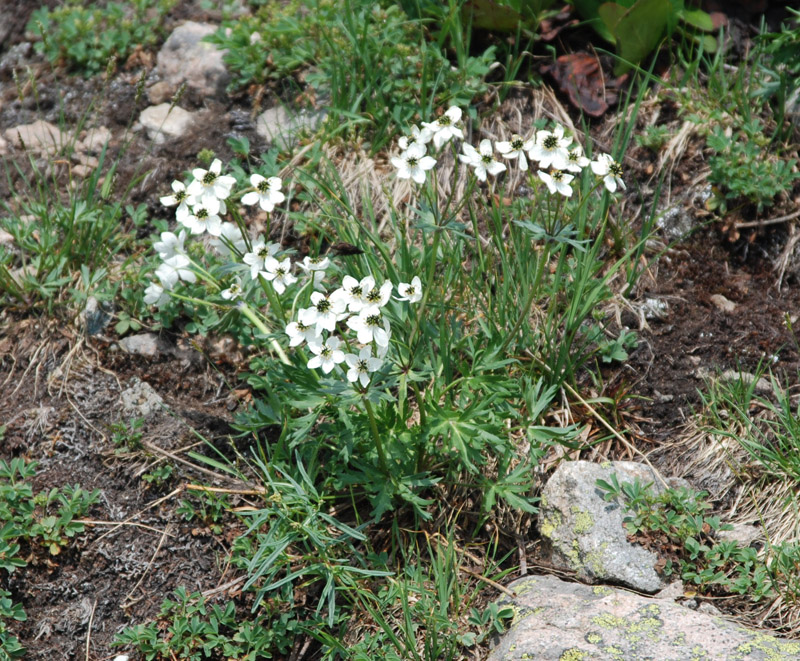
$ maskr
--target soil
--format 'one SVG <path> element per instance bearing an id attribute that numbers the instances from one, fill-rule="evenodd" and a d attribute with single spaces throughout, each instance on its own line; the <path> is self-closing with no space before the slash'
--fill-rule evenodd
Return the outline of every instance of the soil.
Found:
<path id="1" fill-rule="evenodd" d="M 0 310 L 0 420 L 6 427 L 0 459 L 23 457 L 40 463 L 32 485 L 36 491 L 75 483 L 102 494 L 85 518 L 93 522 L 57 557 L 41 549 L 30 549 L 28 567 L 0 580 L 28 612 L 28 621 L 11 625 L 32 659 L 72 658 L 105 659 L 115 655 L 110 643 L 124 627 L 155 619 L 162 601 L 181 585 L 192 591 L 214 591 L 233 577 L 225 563 L 227 541 L 196 522 L 186 522 L 175 511 L 188 482 L 226 486 L 226 482 L 178 462 L 170 480 L 162 486 L 149 485 L 140 478 L 168 453 L 182 457 L 189 446 L 196 452 L 211 452 L 210 446 L 197 443 L 192 428 L 223 452 L 229 441 L 239 366 L 195 349 L 183 335 L 163 335 L 175 348 L 153 359 L 121 353 L 116 337 L 88 337 L 80 327 L 21 310 Z M 651 450 L 676 437 L 699 402 L 703 376 L 720 369 L 753 370 L 764 360 L 779 374 L 795 380 L 800 364 L 797 346 L 783 319 L 800 308 L 800 285 L 791 264 L 779 285 L 775 264 L 791 233 L 786 226 L 755 230 L 733 242 L 718 224 L 707 223 L 690 170 L 687 182 L 677 182 L 671 194 L 687 216 L 692 232 L 678 241 L 661 232 L 666 249 L 649 255 L 651 260 L 628 309 L 621 311 L 620 324 L 638 330 L 639 344 L 623 367 L 606 370 L 609 382 L 627 391 L 635 409 L 642 449 Z M 156 215 L 164 184 L 195 166 L 198 151 L 212 148 L 223 161 L 231 157 L 227 138 L 246 136 L 256 154 L 267 147 L 254 128 L 249 97 L 205 102 L 205 112 L 188 137 L 155 148 L 139 135 L 124 132 L 148 102 L 135 96 L 140 67 L 124 70 L 104 90 L 102 81 L 55 75 L 27 45 L 21 29 L 36 4 L 20 0 L 5 3 L 16 17 L 8 40 L 0 46 L 0 131 L 40 119 L 74 125 L 83 117 L 89 99 L 101 99 L 96 119 L 116 136 L 111 148 L 122 155 L 119 177 L 123 182 L 147 174 L 132 192 L 132 204 L 144 203 Z M 170 413 L 156 413 L 143 428 L 149 452 L 129 453 L 113 444 L 111 426 L 120 420 L 119 394 L 138 379 L 148 383 L 162 396 Z M 29 65 L 37 72 L 39 98 L 19 102 L 12 73 Z M 642 149 L 631 153 L 627 175 L 647 187 L 651 157 Z M 166 29 L 189 17 L 198 21 L 219 19 L 190 2 L 179 2 Z M 656 298 L 667 305 L 663 318 L 644 319 L 641 303 Z M 28 166 L 22 163 L 22 173 L 0 178 L 0 197 L 5 200 Z M 700 168 L 703 156 L 694 151 L 683 164 Z M 219 598 L 236 597 L 235 587 L 217 591 Z M 730 311 L 722 310 L 719 295 L 736 306 Z M 528 540 L 535 559 L 535 540 Z"/>

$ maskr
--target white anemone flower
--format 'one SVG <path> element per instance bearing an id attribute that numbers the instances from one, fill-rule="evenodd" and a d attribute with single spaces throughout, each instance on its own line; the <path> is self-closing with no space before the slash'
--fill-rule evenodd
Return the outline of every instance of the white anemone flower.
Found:
<path id="1" fill-rule="evenodd" d="M 591 161 L 591 168 L 595 175 L 603 178 L 603 182 L 607 190 L 612 193 L 616 192 L 617 188 L 626 189 L 626 185 L 622 179 L 622 167 L 609 154 L 600 154 L 596 161 Z"/>
<path id="2" fill-rule="evenodd" d="M 273 257 L 267 257 L 265 260 L 265 270 L 259 272 L 261 276 L 270 281 L 278 294 L 283 294 L 288 286 L 296 282 L 297 278 L 291 272 L 291 261 L 288 257 L 281 261 Z"/>
<path id="3" fill-rule="evenodd" d="M 161 204 L 165 206 L 177 206 L 176 211 L 176 217 L 179 222 L 189 214 L 189 205 L 194 204 L 195 200 L 187 191 L 185 186 L 181 181 L 174 180 L 171 185 L 173 191 L 173 195 L 164 196 L 160 197 Z"/>
<path id="4" fill-rule="evenodd" d="M 394 166 L 398 168 L 397 176 L 401 179 L 413 179 L 416 183 L 421 184 L 425 181 L 425 172 L 432 169 L 436 165 L 436 161 L 433 157 L 426 155 L 426 149 L 424 145 L 417 143 L 413 143 L 398 157 L 392 157 L 391 161 Z"/>
<path id="5" fill-rule="evenodd" d="M 433 138 L 433 134 L 428 128 L 420 129 L 417 125 L 412 125 L 410 131 L 410 135 L 402 136 L 398 139 L 398 145 L 402 151 L 406 151 L 412 144 L 426 145 Z"/>
<path id="6" fill-rule="evenodd" d="M 213 236 L 220 236 L 222 231 L 222 221 L 217 211 L 213 210 L 212 206 L 207 207 L 202 204 L 197 204 L 192 208 L 190 213 L 181 222 L 194 235 L 198 235 L 207 232 Z"/>
<path id="7" fill-rule="evenodd" d="M 162 260 L 167 259 L 177 254 L 185 254 L 184 244 L 186 236 L 185 230 L 181 230 L 178 235 L 168 231 L 160 234 L 161 240 L 154 242 L 153 247 L 158 253 Z"/>
<path id="8" fill-rule="evenodd" d="M 509 141 L 503 141 L 497 142 L 495 146 L 498 152 L 508 159 L 518 159 L 519 167 L 521 171 L 527 171 L 529 168 L 525 153 L 533 148 L 535 144 L 534 139 L 526 140 L 517 134 L 513 134 Z"/>
<path id="9" fill-rule="evenodd" d="M 358 355 L 350 353 L 345 355 L 345 361 L 349 368 L 347 372 L 347 378 L 349 382 L 354 383 L 358 380 L 361 384 L 365 389 L 370 381 L 370 374 L 380 369 L 383 361 L 379 358 L 373 357 L 371 347 L 362 347 Z"/>
<path id="10" fill-rule="evenodd" d="M 217 251 L 221 255 L 225 257 L 232 257 L 232 248 L 240 255 L 246 254 L 247 244 L 245 238 L 237 225 L 231 222 L 223 222 L 220 235 L 211 239 L 210 243 Z"/>
<path id="11" fill-rule="evenodd" d="M 194 179 L 187 188 L 187 192 L 198 200 L 202 204 L 208 206 L 212 204 L 211 200 L 224 200 L 228 198 L 235 183 L 234 177 L 226 175 L 221 175 L 221 161 L 215 158 L 207 170 L 197 168 L 192 171 Z"/>
<path id="12" fill-rule="evenodd" d="M 317 333 L 316 329 L 314 325 L 306 325 L 299 321 L 288 323 L 285 330 L 290 339 L 289 346 L 294 347 L 301 345 L 305 340 L 309 345 L 314 344 L 320 345 L 323 342 L 321 334 Z"/>
<path id="13" fill-rule="evenodd" d="M 266 178 L 259 174 L 251 174 L 250 181 L 255 190 L 247 193 L 241 198 L 242 205 L 253 205 L 258 204 L 265 212 L 272 212 L 275 206 L 281 203 L 285 200 L 285 195 L 281 192 L 282 180 L 278 177 L 274 177 Z"/>
<path id="14" fill-rule="evenodd" d="M 557 125 L 552 132 L 544 130 L 537 132 L 534 146 L 528 153 L 529 157 L 539 163 L 539 167 L 545 169 L 551 167 L 560 170 L 566 169 L 568 163 L 569 151 L 569 147 L 573 138 L 564 136 L 564 129 L 562 125 Z"/>
<path id="15" fill-rule="evenodd" d="M 245 253 L 242 259 L 244 263 L 250 266 L 251 279 L 255 280 L 258 276 L 259 272 L 265 270 L 265 261 L 276 254 L 280 247 L 278 243 L 266 243 L 262 234 L 258 238 L 253 244 L 251 252 Z"/>
<path id="16" fill-rule="evenodd" d="M 321 367 L 323 372 L 327 374 L 331 372 L 337 364 L 344 362 L 345 358 L 344 352 L 339 349 L 341 343 L 339 339 L 335 337 L 330 337 L 321 344 L 309 344 L 309 348 L 315 355 L 307 362 L 307 367 L 313 369 Z"/>
<path id="17" fill-rule="evenodd" d="M 388 281 L 384 283 L 378 288 L 372 276 L 366 276 L 361 282 L 363 289 L 364 306 L 360 312 L 368 311 L 374 314 L 379 312 L 390 300 L 393 287 L 392 283 Z"/>
<path id="18" fill-rule="evenodd" d="M 327 269 L 330 265 L 330 259 L 326 256 L 320 256 L 314 257 L 306 256 L 298 265 L 312 280 L 312 287 L 316 290 L 324 289 L 323 284 Z"/>
<path id="19" fill-rule="evenodd" d="M 461 146 L 464 153 L 459 155 L 459 160 L 473 168 L 476 177 L 481 181 L 486 181 L 487 177 L 487 173 L 495 176 L 507 169 L 505 165 L 494 159 L 492 143 L 488 138 L 481 141 L 478 151 L 466 142 Z"/>
<path id="20" fill-rule="evenodd" d="M 438 150 L 452 138 L 463 139 L 463 131 L 459 125 L 462 115 L 462 110 L 455 106 L 451 106 L 443 115 L 433 122 L 423 122 L 422 126 L 432 134 L 432 138 L 435 148 Z"/>
<path id="21" fill-rule="evenodd" d="M 419 302 L 422 298 L 422 287 L 420 278 L 417 276 L 413 276 L 411 283 L 400 283 L 398 286 L 398 292 L 400 295 L 397 300 L 413 303 Z"/>
<path id="22" fill-rule="evenodd" d="M 230 287 L 220 292 L 221 297 L 226 300 L 234 300 L 242 295 L 243 291 L 240 279 L 236 278 L 234 282 L 230 286 Z"/>
<path id="23" fill-rule="evenodd" d="M 568 152 L 568 160 L 566 170 L 570 172 L 580 173 L 580 172 L 591 163 L 588 158 L 584 156 L 582 147 L 578 144 L 573 149 Z"/>
<path id="24" fill-rule="evenodd" d="M 161 307 L 169 301 L 170 297 L 162 285 L 156 282 L 152 282 L 144 291 L 144 301 L 146 305 L 154 305 Z"/>
<path id="25" fill-rule="evenodd" d="M 379 346 L 383 347 L 388 346 L 390 329 L 388 320 L 383 317 L 379 310 L 366 308 L 356 315 L 349 317 L 346 323 L 348 327 L 357 333 L 357 339 L 360 344 L 368 344 L 374 341 Z"/>
<path id="26" fill-rule="evenodd" d="M 366 295 L 374 286 L 374 280 L 370 275 L 360 281 L 349 275 L 345 275 L 342 281 L 342 286 L 331 295 L 343 300 L 347 306 L 349 312 L 358 314 L 367 304 Z"/>
<path id="27" fill-rule="evenodd" d="M 344 302 L 337 298 L 327 296 L 321 292 L 314 291 L 310 298 L 312 305 L 299 311 L 299 319 L 305 326 L 315 326 L 317 333 L 321 333 L 323 329 L 333 333 L 337 322 L 346 315 Z"/>
<path id="28" fill-rule="evenodd" d="M 163 286 L 164 289 L 171 291 L 175 286 L 179 280 L 192 283 L 196 282 L 197 276 L 189 267 L 191 262 L 186 256 L 177 254 L 172 257 L 167 259 L 156 269 L 155 273 Z"/>
<path id="29" fill-rule="evenodd" d="M 573 190 L 569 183 L 574 179 L 574 175 L 568 174 L 559 170 L 555 170 L 549 174 L 539 169 L 538 174 L 539 178 L 546 184 L 551 194 L 559 193 L 566 197 L 571 197 Z"/>

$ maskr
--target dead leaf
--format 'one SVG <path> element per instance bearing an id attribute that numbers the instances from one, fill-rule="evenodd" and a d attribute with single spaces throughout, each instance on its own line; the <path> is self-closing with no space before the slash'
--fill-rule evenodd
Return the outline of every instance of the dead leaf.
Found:
<path id="1" fill-rule="evenodd" d="M 616 91 L 627 78 L 627 74 L 616 78 L 607 78 L 604 73 L 597 57 L 585 52 L 581 52 L 561 56 L 553 63 L 542 68 L 542 72 L 551 75 L 557 83 L 560 89 L 568 95 L 571 102 L 574 106 L 581 109 L 587 114 L 594 117 L 600 117 L 607 111 L 609 107 L 617 102 L 618 98 Z"/>

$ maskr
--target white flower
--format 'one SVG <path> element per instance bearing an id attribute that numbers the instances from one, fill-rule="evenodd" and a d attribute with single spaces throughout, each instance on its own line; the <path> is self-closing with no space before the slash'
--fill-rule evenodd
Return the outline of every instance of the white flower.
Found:
<path id="1" fill-rule="evenodd" d="M 612 193 L 616 192 L 618 187 L 624 190 L 627 187 L 622 179 L 622 168 L 609 154 L 600 154 L 596 161 L 592 161 L 590 165 L 594 174 L 603 178 L 603 182 L 607 190 Z"/>
<path id="2" fill-rule="evenodd" d="M 271 282 L 278 294 L 283 294 L 287 286 L 297 281 L 297 278 L 291 274 L 291 260 L 287 257 L 282 262 L 273 257 L 267 257 L 265 260 L 265 270 L 260 271 L 260 275 Z"/>
<path id="3" fill-rule="evenodd" d="M 359 313 L 367 304 L 366 295 L 374 286 L 374 280 L 370 275 L 360 281 L 349 275 L 345 275 L 342 281 L 342 287 L 333 292 L 332 296 L 342 299 L 347 306 L 348 310 L 353 313 Z"/>
<path id="4" fill-rule="evenodd" d="M 344 302 L 339 299 L 325 296 L 322 292 L 314 292 L 311 295 L 310 299 L 312 304 L 311 307 L 302 309 L 299 314 L 299 320 L 306 326 L 315 326 L 317 333 L 321 333 L 323 329 L 332 332 L 335 328 L 336 322 L 346 314 Z"/>
<path id="5" fill-rule="evenodd" d="M 185 254 L 184 244 L 186 236 L 185 230 L 181 230 L 177 236 L 171 232 L 162 232 L 160 235 L 161 241 L 154 242 L 153 247 L 159 254 L 162 260 L 167 259 L 177 254 Z"/>
<path id="6" fill-rule="evenodd" d="M 288 324 L 285 330 L 290 339 L 289 346 L 294 347 L 299 346 L 304 340 L 310 344 L 322 344 L 322 339 L 321 334 L 317 333 L 315 326 L 313 325 L 308 326 L 299 321 Z"/>
<path id="7" fill-rule="evenodd" d="M 193 207 L 191 211 L 184 219 L 180 221 L 192 234 L 198 235 L 207 231 L 211 236 L 220 236 L 222 231 L 222 221 L 217 212 L 213 210 L 213 204 L 207 207 L 202 204 L 198 204 Z M 217 200 L 217 208 L 219 204 Z"/>
<path id="8" fill-rule="evenodd" d="M 347 379 L 352 383 L 359 381 L 363 387 L 367 387 L 370 379 L 369 374 L 378 370 L 382 364 L 382 360 L 378 358 L 372 357 L 372 351 L 371 347 L 363 347 L 357 355 L 351 353 L 345 354 L 345 360 L 350 369 L 347 372 Z"/>
<path id="9" fill-rule="evenodd" d="M 568 160 L 566 168 L 567 171 L 579 173 L 587 166 L 590 164 L 589 159 L 584 156 L 582 146 L 578 144 L 568 152 Z"/>
<path id="10" fill-rule="evenodd" d="M 433 133 L 427 128 L 421 130 L 415 125 L 411 125 L 411 134 L 407 136 L 401 136 L 398 140 L 398 144 L 402 152 L 405 151 L 413 144 L 425 145 L 431 140 Z"/>
<path id="11" fill-rule="evenodd" d="M 334 369 L 335 365 L 344 362 L 345 358 L 345 354 L 338 348 L 341 343 L 339 339 L 335 337 L 329 337 L 326 341 L 320 344 L 309 344 L 309 348 L 315 355 L 308 361 L 307 366 L 311 369 L 321 367 L 324 373 L 329 373 Z"/>
<path id="12" fill-rule="evenodd" d="M 566 169 L 569 155 L 568 148 L 572 141 L 572 137 L 564 137 L 564 128 L 557 124 L 553 132 L 543 130 L 538 132 L 536 136 L 536 141 L 533 147 L 528 153 L 530 158 L 538 162 L 540 167 L 545 169 L 552 166 L 554 169 L 562 170 Z"/>
<path id="13" fill-rule="evenodd" d="M 155 305 L 159 307 L 163 306 L 167 302 L 169 301 L 170 297 L 161 284 L 153 282 L 144 290 L 144 302 L 148 305 Z"/>
<path id="14" fill-rule="evenodd" d="M 253 174 L 250 178 L 250 182 L 256 190 L 246 193 L 241 199 L 242 204 L 251 205 L 258 203 L 263 210 L 268 212 L 272 212 L 275 206 L 281 203 L 285 200 L 284 194 L 280 191 L 282 183 L 280 177 L 271 177 L 268 179 L 259 174 Z"/>
<path id="15" fill-rule="evenodd" d="M 242 293 L 242 289 L 241 282 L 237 277 L 229 288 L 224 290 L 220 292 L 221 297 L 226 300 L 234 300 L 239 297 Z"/>
<path id="16" fill-rule="evenodd" d="M 386 305 L 390 299 L 393 287 L 392 283 L 388 281 L 383 283 L 380 287 L 377 287 L 372 276 L 367 276 L 360 282 L 363 289 L 364 306 L 360 312 L 368 311 L 373 314 L 379 313 L 380 309 Z"/>
<path id="17" fill-rule="evenodd" d="M 252 251 L 245 254 L 242 259 L 244 263 L 250 266 L 251 272 L 251 279 L 256 279 L 259 272 L 265 270 L 265 261 L 276 254 L 280 247 L 277 243 L 265 243 L 264 237 L 260 235 L 256 241 L 252 246 Z"/>
<path id="18" fill-rule="evenodd" d="M 436 160 L 430 156 L 426 156 L 426 149 L 424 145 L 416 143 L 412 143 L 399 157 L 392 157 L 391 161 L 394 166 L 398 168 L 397 177 L 403 179 L 413 179 L 416 183 L 421 184 L 425 182 L 425 172 L 433 168 L 436 164 Z"/>
<path id="19" fill-rule="evenodd" d="M 398 292 L 400 295 L 398 300 L 413 303 L 419 302 L 422 298 L 422 290 L 421 281 L 418 276 L 414 276 L 411 283 L 400 283 L 398 286 Z"/>
<path id="20" fill-rule="evenodd" d="M 433 122 L 422 122 L 423 128 L 428 130 L 432 134 L 432 138 L 435 148 L 439 149 L 452 138 L 463 138 L 463 134 L 462 130 L 458 125 L 462 116 L 462 110 L 455 106 L 451 106 L 440 118 Z"/>
<path id="21" fill-rule="evenodd" d="M 187 192 L 194 197 L 202 204 L 206 206 L 211 206 L 211 200 L 224 200 L 228 198 L 232 188 L 235 183 L 235 179 L 231 176 L 221 175 L 221 161 L 215 158 L 208 170 L 197 168 L 192 171 L 194 179 L 187 188 Z"/>
<path id="22" fill-rule="evenodd" d="M 187 191 L 185 186 L 181 181 L 174 180 L 171 185 L 174 192 L 172 195 L 160 197 L 161 204 L 165 206 L 173 206 L 177 205 L 176 213 L 176 217 L 180 222 L 189 212 L 189 205 L 194 203 L 195 201 Z"/>
<path id="23" fill-rule="evenodd" d="M 481 181 L 486 181 L 487 173 L 495 176 L 507 169 L 505 165 L 494 159 L 492 144 L 488 138 L 481 141 L 478 151 L 466 142 L 461 146 L 464 153 L 459 155 L 459 160 L 474 168 L 476 177 Z"/>
<path id="24" fill-rule="evenodd" d="M 156 269 L 155 273 L 166 290 L 172 290 L 179 280 L 193 283 L 196 282 L 196 274 L 188 267 L 191 263 L 189 259 L 183 255 L 176 254 L 172 257 L 167 259 Z"/>
<path id="25" fill-rule="evenodd" d="M 535 140 L 525 140 L 517 134 L 513 134 L 509 141 L 501 141 L 496 143 L 496 150 L 508 159 L 519 159 L 519 165 L 521 171 L 528 171 L 528 162 L 525 156 L 525 152 L 534 148 Z"/>
<path id="26" fill-rule="evenodd" d="M 383 318 L 379 310 L 369 308 L 365 308 L 356 316 L 352 316 L 346 321 L 347 326 L 357 333 L 358 342 L 362 344 L 367 344 L 373 341 L 379 346 L 384 347 L 389 345 L 389 323 L 387 319 Z"/>
<path id="27" fill-rule="evenodd" d="M 574 179 L 574 175 L 567 174 L 559 170 L 555 170 L 549 175 L 542 170 L 538 170 L 538 177 L 546 184 L 551 194 L 559 193 L 569 198 L 573 192 L 570 182 Z"/>
<path id="28" fill-rule="evenodd" d="M 312 285 L 315 290 L 321 290 L 325 287 L 322 286 L 326 273 L 325 272 L 330 265 L 330 259 L 326 256 L 313 257 L 307 256 L 297 265 L 312 279 Z"/>
<path id="29" fill-rule="evenodd" d="M 232 256 L 231 247 L 240 255 L 244 254 L 247 249 L 245 238 L 237 225 L 231 222 L 222 222 L 220 237 L 215 237 L 210 240 L 211 245 L 215 248 L 220 255 L 227 257 Z"/>

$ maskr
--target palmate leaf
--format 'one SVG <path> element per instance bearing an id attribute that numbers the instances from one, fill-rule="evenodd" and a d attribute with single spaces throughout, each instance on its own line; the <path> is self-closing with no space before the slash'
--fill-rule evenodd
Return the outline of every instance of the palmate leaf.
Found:
<path id="1" fill-rule="evenodd" d="M 463 10 L 466 16 L 470 18 L 472 27 L 503 32 L 516 32 L 519 27 L 533 27 L 525 23 L 536 24 L 546 10 L 554 4 L 554 0 L 468 0 L 463 6 Z"/>

